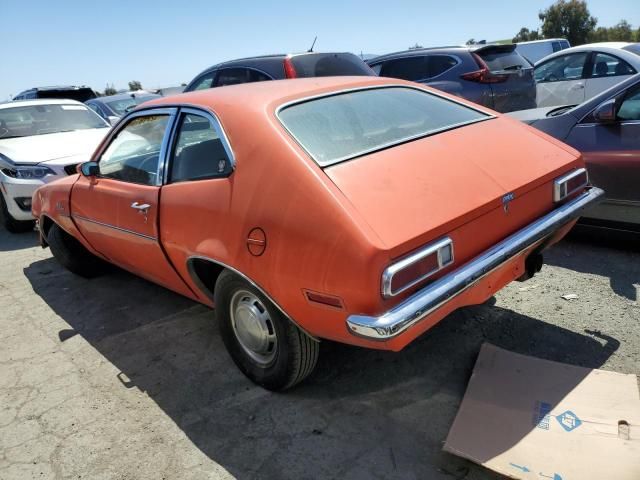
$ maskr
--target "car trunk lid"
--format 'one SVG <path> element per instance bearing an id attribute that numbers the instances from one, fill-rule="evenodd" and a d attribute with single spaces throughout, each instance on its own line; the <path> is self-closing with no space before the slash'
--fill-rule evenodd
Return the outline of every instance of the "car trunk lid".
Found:
<path id="1" fill-rule="evenodd" d="M 472 53 L 480 68 L 488 71 L 489 84 L 493 95 L 493 108 L 498 111 L 505 112 L 534 108 L 536 104 L 536 88 L 532 65 L 516 51 L 516 45 L 510 44 L 508 45 L 490 45 L 475 49 Z"/>
<path id="2" fill-rule="evenodd" d="M 403 144 L 329 167 L 324 170 L 362 217 L 378 235 L 392 257 L 397 257 L 473 222 L 478 232 L 491 232 L 465 253 L 472 257 L 493 242 L 505 237 L 552 208 L 552 180 L 579 163 L 579 156 L 571 150 L 541 139 L 542 134 L 532 134 L 516 122 L 505 118 L 496 118 Z M 505 208 L 504 203 L 510 203 L 518 208 Z M 536 192 L 531 198 L 526 197 L 531 192 Z"/>

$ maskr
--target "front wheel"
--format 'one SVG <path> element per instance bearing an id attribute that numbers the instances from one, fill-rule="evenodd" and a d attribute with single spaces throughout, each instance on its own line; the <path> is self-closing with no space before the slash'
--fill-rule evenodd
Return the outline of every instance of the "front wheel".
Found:
<path id="1" fill-rule="evenodd" d="M 289 320 L 256 288 L 230 271 L 224 271 L 217 280 L 215 290 L 215 316 L 224 343 L 234 362 L 247 377 L 257 384 L 272 391 L 285 390 L 300 382 L 312 372 L 317 362 L 319 350 L 319 343 L 312 339 Z"/>
<path id="2" fill-rule="evenodd" d="M 106 262 L 97 257 L 87 250 L 79 241 L 69 234 L 56 224 L 53 224 L 50 228 L 47 235 L 47 241 L 53 255 L 59 263 L 71 272 L 86 278 L 94 277 L 104 272 L 107 266 Z"/>

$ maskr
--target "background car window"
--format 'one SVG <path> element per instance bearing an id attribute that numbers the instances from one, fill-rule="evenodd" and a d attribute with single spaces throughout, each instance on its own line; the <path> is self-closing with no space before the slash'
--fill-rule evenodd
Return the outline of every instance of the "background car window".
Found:
<path id="1" fill-rule="evenodd" d="M 630 120 L 640 120 L 640 87 L 629 93 L 623 100 L 618 112 L 618 119 L 627 121 Z"/>
<path id="2" fill-rule="evenodd" d="M 214 79 L 216 72 L 209 72 L 201 77 L 195 82 L 193 87 L 189 88 L 189 91 L 192 91 L 212 88 Z"/>
<path id="3" fill-rule="evenodd" d="M 177 182 L 224 177 L 228 176 L 232 170 L 232 165 L 221 138 L 209 119 L 203 116 L 192 114 L 183 114 L 171 166 L 171 182 Z"/>
<path id="4" fill-rule="evenodd" d="M 79 104 L 43 104 L 27 106 L 16 105 L 15 107 L 0 109 L 0 122 L 4 127 L 2 138 L 22 137 L 96 128 L 108 128 L 108 124 L 87 106 Z"/>
<path id="5" fill-rule="evenodd" d="M 625 75 L 631 75 L 636 73 L 634 69 L 625 61 L 614 56 L 602 53 L 596 53 L 594 57 L 591 77 L 594 78 Z"/>
<path id="6" fill-rule="evenodd" d="M 307 53 L 305 54 L 293 55 L 290 59 L 298 77 L 308 77 L 341 76 L 349 75 L 358 76 L 374 76 L 374 72 L 369 67 L 361 58 L 351 53 Z"/>
<path id="7" fill-rule="evenodd" d="M 536 82 L 548 82 L 572 80 L 576 80 L 582 78 L 586 60 L 588 56 L 588 52 L 582 52 L 573 54 L 566 55 L 552 59 L 535 68 L 534 75 Z"/>
<path id="8" fill-rule="evenodd" d="M 525 68 L 531 68 L 531 64 L 515 50 L 506 50 L 502 47 L 496 46 L 494 47 L 484 48 L 476 52 L 476 53 L 487 65 L 490 71 L 518 70 Z"/>
<path id="9" fill-rule="evenodd" d="M 169 115 L 149 115 L 134 118 L 112 139 L 110 144 L 99 160 L 99 172 L 100 176 L 128 182 L 150 185 L 157 185 L 157 176 L 162 143 L 169 119 Z"/>
<path id="10" fill-rule="evenodd" d="M 450 56 L 446 55 L 433 55 L 428 57 L 428 70 L 429 78 L 435 77 L 442 74 L 457 65 L 458 61 L 454 58 Z"/>
<path id="11" fill-rule="evenodd" d="M 269 77 L 255 70 L 247 68 L 226 68 L 219 71 L 217 79 L 215 83 L 216 86 L 224 86 L 247 83 L 271 80 Z"/>
<path id="12" fill-rule="evenodd" d="M 387 77 L 405 79 L 405 80 L 414 81 L 425 79 L 429 77 L 428 64 L 427 56 L 413 56 L 385 61 L 382 65 L 380 72 L 380 76 Z"/>

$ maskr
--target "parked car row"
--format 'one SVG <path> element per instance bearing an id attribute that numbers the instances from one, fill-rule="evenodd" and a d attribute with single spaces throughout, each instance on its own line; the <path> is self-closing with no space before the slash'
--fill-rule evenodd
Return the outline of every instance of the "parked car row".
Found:
<path id="1" fill-rule="evenodd" d="M 592 99 L 578 105 L 536 109 L 536 91 L 560 73 L 583 76 L 585 81 L 624 77 L 636 69 L 630 47 L 613 52 L 600 45 L 561 50 L 534 66 L 511 44 L 408 50 L 364 60 L 350 53 L 306 53 L 253 57 L 216 64 L 196 76 L 179 96 L 151 98 L 140 92 L 88 100 L 86 105 L 70 100 L 29 100 L 0 105 L 0 178 L 4 224 L 15 232 L 37 218 L 41 243 L 69 270 L 83 276 L 98 275 L 109 262 L 214 308 L 222 338 L 235 364 L 253 381 L 275 391 L 289 388 L 306 378 L 316 366 L 321 338 L 382 350 L 399 351 L 456 308 L 484 302 L 512 280 L 528 280 L 542 268 L 542 252 L 563 237 L 586 210 L 593 219 L 630 227 L 638 214 L 637 182 L 640 114 L 639 74 L 599 94 L 594 82 Z M 92 148 L 79 153 L 80 135 L 91 136 Z"/>

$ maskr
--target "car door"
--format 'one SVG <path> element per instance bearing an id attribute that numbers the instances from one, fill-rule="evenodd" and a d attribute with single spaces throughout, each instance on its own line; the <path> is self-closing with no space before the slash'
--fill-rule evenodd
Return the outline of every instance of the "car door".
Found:
<path id="1" fill-rule="evenodd" d="M 592 115 L 588 115 L 584 120 L 573 128 L 565 142 L 581 151 L 586 162 L 591 183 L 605 190 L 606 204 L 599 208 L 602 218 L 622 222 L 640 224 L 640 85 L 636 84 L 620 100 L 616 121 L 608 123 L 597 123 Z"/>
<path id="2" fill-rule="evenodd" d="M 594 52 L 592 56 L 592 60 L 589 64 L 589 74 L 586 80 L 585 95 L 586 100 L 623 81 L 637 72 L 630 64 L 614 55 L 600 52 Z"/>
<path id="3" fill-rule="evenodd" d="M 536 66 L 534 72 L 536 84 L 537 107 L 541 107 L 561 105 L 576 105 L 583 102 L 585 98 L 585 68 L 590 52 L 577 52 L 552 58 Z"/>
<path id="4" fill-rule="evenodd" d="M 162 182 L 169 135 L 176 116 L 176 108 L 140 111 L 129 116 L 124 124 L 111 135 L 96 157 L 99 173 L 94 177 L 81 176 L 72 189 L 71 200 L 71 216 L 82 234 L 93 248 L 113 263 L 127 270 L 188 296 L 193 296 L 165 256 L 159 237 L 159 196 Z"/>

